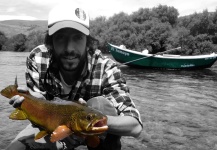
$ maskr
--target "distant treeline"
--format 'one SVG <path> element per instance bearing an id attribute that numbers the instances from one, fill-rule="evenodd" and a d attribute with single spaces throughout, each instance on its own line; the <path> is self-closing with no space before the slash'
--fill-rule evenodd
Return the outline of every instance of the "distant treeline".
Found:
<path id="1" fill-rule="evenodd" d="M 123 12 L 116 14 L 109 18 L 102 16 L 96 18 L 90 21 L 90 30 L 92 36 L 98 40 L 98 48 L 104 52 L 108 52 L 107 43 L 118 45 L 125 45 L 128 49 L 132 49 L 137 51 L 141 51 L 147 49 L 152 53 L 160 52 L 178 47 L 181 47 L 180 51 L 176 52 L 187 55 L 191 55 L 204 54 L 213 52 L 217 52 L 217 10 L 214 12 L 209 12 L 205 10 L 201 13 L 195 13 L 188 16 L 179 17 L 178 9 L 164 5 L 158 5 L 157 7 L 151 8 L 141 8 L 137 11 L 129 15 Z M 43 43 L 44 39 L 45 31 L 34 31 L 27 35 L 19 34 L 9 38 L 5 36 L 4 32 L 0 31 L 0 50 L 7 51 L 30 51 L 36 46 Z"/>

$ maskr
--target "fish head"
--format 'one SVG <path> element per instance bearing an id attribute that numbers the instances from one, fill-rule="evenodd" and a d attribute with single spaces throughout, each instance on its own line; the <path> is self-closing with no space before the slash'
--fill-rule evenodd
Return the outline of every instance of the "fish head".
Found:
<path id="1" fill-rule="evenodd" d="M 100 112 L 94 109 L 90 108 L 88 108 L 88 110 L 86 109 L 82 111 L 77 112 L 75 117 L 75 115 L 72 116 L 72 120 L 73 120 L 71 125 L 75 127 L 77 131 L 84 135 L 95 135 L 100 134 L 104 132 L 108 129 L 107 122 L 107 117 Z"/>
<path id="2" fill-rule="evenodd" d="M 5 88 L 3 90 L 2 89 L 0 93 L 2 93 L 0 94 L 10 99 L 11 98 L 18 93 L 17 88 L 17 86 L 15 85 L 9 85 L 9 86 Z"/>

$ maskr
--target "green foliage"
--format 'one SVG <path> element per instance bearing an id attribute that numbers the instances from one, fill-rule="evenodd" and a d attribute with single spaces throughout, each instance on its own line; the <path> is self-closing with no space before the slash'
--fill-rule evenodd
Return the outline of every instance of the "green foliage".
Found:
<path id="1" fill-rule="evenodd" d="M 141 8 L 136 12 L 132 13 L 131 17 L 130 15 L 132 22 L 140 23 L 138 24 L 144 24 L 142 23 L 148 20 L 152 20 L 153 16 L 153 13 L 151 9 L 145 8 Z"/>
<path id="2" fill-rule="evenodd" d="M 25 51 L 25 45 L 26 39 L 26 35 L 22 34 L 18 34 L 14 36 L 13 37 L 8 39 L 6 42 L 4 47 L 3 48 L 4 51 L 12 51 L 21 52 Z"/>
<path id="3" fill-rule="evenodd" d="M 25 43 L 25 47 L 26 47 L 25 51 L 30 51 L 37 46 L 42 44 L 44 43 L 45 33 L 44 31 L 34 31 L 29 34 Z"/>
<path id="4" fill-rule="evenodd" d="M 159 20 L 153 20 L 149 22 L 150 29 L 147 31 L 144 37 L 148 46 L 149 44 L 152 48 L 152 51 L 150 51 L 154 54 L 158 52 L 160 52 L 165 51 L 167 46 L 166 46 L 168 39 L 171 35 L 171 26 L 168 22 L 166 23 L 159 22 Z"/>
<path id="5" fill-rule="evenodd" d="M 129 15 L 123 12 L 116 14 L 109 18 L 102 16 L 96 18 L 90 21 L 90 35 L 98 40 L 98 48 L 104 52 L 108 52 L 107 43 L 118 45 L 125 45 L 129 49 L 141 51 L 147 48 L 151 53 L 162 52 L 166 50 L 181 47 L 181 54 L 189 55 L 202 54 L 213 52 L 217 52 L 217 9 L 215 12 L 211 13 L 205 10 L 201 13 L 195 13 L 189 16 L 179 17 L 179 14 L 176 8 L 163 5 L 159 5 L 151 9 L 149 8 L 141 8 Z M 43 44 L 44 40 L 46 22 L 41 21 L 28 23 L 28 21 L 18 23 L 15 21 L 7 21 L 3 23 L 0 23 L 1 29 L 4 29 L 10 25 L 11 30 L 14 26 L 18 30 L 25 29 L 25 33 L 19 34 L 9 37 L 6 36 L 4 31 L 0 31 L 0 50 L 17 51 L 30 51 L 38 45 Z"/>
<path id="6" fill-rule="evenodd" d="M 117 45 L 125 45 L 129 49 L 141 51 L 147 47 L 151 53 L 155 53 L 160 52 L 177 47 L 182 47 L 182 54 L 190 54 L 207 53 L 211 52 L 216 51 L 217 37 L 217 12 L 213 13 L 210 13 L 205 10 L 200 14 L 195 13 L 191 15 L 183 17 L 178 18 L 179 12 L 173 7 L 169 7 L 165 5 L 160 5 L 151 9 L 147 8 L 141 8 L 137 11 L 129 15 L 123 12 L 115 15 L 107 19 L 104 17 L 95 18 L 97 19 L 91 21 L 91 35 L 99 39 L 99 48 L 105 52 L 107 52 L 107 43 L 111 43 Z M 199 40 L 199 38 L 202 34 L 205 37 Z"/>
<path id="7" fill-rule="evenodd" d="M 192 25 L 190 32 L 191 30 L 191 34 L 195 36 L 199 34 L 202 34 L 209 33 L 210 26 L 212 25 L 212 22 L 209 17 L 209 13 L 206 11 L 205 11 L 201 14 L 203 15 L 197 15 L 197 19 L 198 18 L 195 22 L 193 26 Z M 212 35 L 212 32 L 211 33 Z"/>
<path id="8" fill-rule="evenodd" d="M 157 7 L 152 9 L 142 8 L 135 12 L 129 15 L 123 12 L 116 14 L 112 17 L 107 20 L 105 18 L 100 20 L 98 19 L 91 21 L 91 35 L 95 36 L 98 39 L 100 39 L 99 46 L 102 50 L 106 50 L 107 42 L 118 45 L 126 45 L 128 49 L 133 49 L 139 51 L 141 51 L 147 47 L 150 47 L 150 51 L 153 53 L 166 50 L 168 38 L 171 36 L 171 31 L 172 27 L 177 23 L 178 16 L 178 12 L 175 8 L 161 5 Z M 97 32 L 96 28 L 102 28 L 104 29 L 99 31 L 101 32 Z"/>
<path id="9" fill-rule="evenodd" d="M 178 10 L 173 7 L 169 7 L 165 5 L 159 5 L 158 7 L 154 7 L 152 11 L 153 11 L 154 17 L 158 18 L 160 21 L 164 23 L 167 22 L 171 24 L 173 26 L 177 23 L 179 12 L 178 14 Z"/>
<path id="10" fill-rule="evenodd" d="M 4 33 L 0 31 L 0 50 L 1 52 L 2 48 L 7 40 L 7 39 Z"/>
<path id="11" fill-rule="evenodd" d="M 207 34 L 199 34 L 201 35 L 197 35 L 195 38 L 195 46 L 198 54 L 205 54 L 211 52 L 213 49 L 214 48 L 212 43 L 211 40 Z"/>

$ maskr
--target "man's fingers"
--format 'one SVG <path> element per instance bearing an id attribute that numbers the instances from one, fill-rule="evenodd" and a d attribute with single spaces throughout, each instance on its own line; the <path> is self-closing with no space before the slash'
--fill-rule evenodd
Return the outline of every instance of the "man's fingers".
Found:
<path id="1" fill-rule="evenodd" d="M 83 98 L 79 98 L 78 102 L 83 105 L 87 105 L 87 103 Z"/>
<path id="2" fill-rule="evenodd" d="M 18 92 L 23 93 L 27 93 L 28 92 L 28 88 L 26 87 L 19 87 L 17 88 Z"/>
<path id="3" fill-rule="evenodd" d="M 12 105 L 17 98 L 18 100 L 19 95 L 17 95 L 13 96 L 9 101 L 9 105 L 10 103 Z"/>
<path id="4" fill-rule="evenodd" d="M 21 106 L 22 103 L 24 99 L 24 97 L 17 95 L 14 96 L 10 99 L 9 104 L 10 104 L 15 108 Z"/>
<path id="5" fill-rule="evenodd" d="M 24 97 L 20 96 L 22 97 L 19 97 L 14 101 L 13 106 L 15 108 L 20 107 L 24 99 Z"/>
<path id="6" fill-rule="evenodd" d="M 11 106 L 14 102 L 14 100 L 10 99 L 9 102 L 9 103 Z"/>

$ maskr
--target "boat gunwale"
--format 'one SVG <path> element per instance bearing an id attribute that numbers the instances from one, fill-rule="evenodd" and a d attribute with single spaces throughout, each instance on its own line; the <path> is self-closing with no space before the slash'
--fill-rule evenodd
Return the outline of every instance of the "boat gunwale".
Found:
<path id="1" fill-rule="evenodd" d="M 164 59 L 212 59 L 210 58 L 214 59 L 213 57 L 216 57 L 215 59 L 217 59 L 217 55 L 217 54 L 214 53 L 214 52 L 210 54 L 202 55 L 197 55 L 189 56 L 191 55 L 186 56 L 180 55 L 173 55 L 167 54 L 162 55 L 148 54 L 144 54 L 140 52 L 131 50 L 129 49 L 124 49 L 117 46 L 109 43 L 109 45 L 120 50 L 135 54 L 147 57 L 163 58 Z"/>

